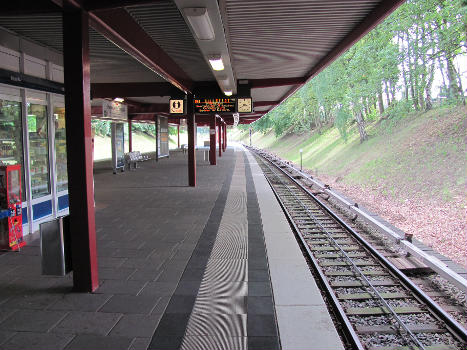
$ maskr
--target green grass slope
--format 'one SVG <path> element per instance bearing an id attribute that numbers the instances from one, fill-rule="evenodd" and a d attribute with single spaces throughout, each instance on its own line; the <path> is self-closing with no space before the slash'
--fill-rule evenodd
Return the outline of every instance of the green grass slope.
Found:
<path id="1" fill-rule="evenodd" d="M 252 142 L 254 146 L 265 148 L 284 158 L 299 164 L 300 160 L 299 150 L 303 148 L 303 164 L 317 177 L 332 187 L 345 193 L 353 199 L 420 240 L 461 264 L 467 267 L 467 228 L 466 221 L 467 195 L 467 107 L 437 108 L 426 113 L 413 113 L 398 119 L 385 120 L 368 125 L 369 140 L 361 144 L 355 127 L 350 129 L 347 143 L 341 138 L 336 128 L 330 128 L 321 134 L 313 133 L 299 135 L 291 134 L 276 138 L 272 131 L 265 134 L 256 133 L 252 136 Z M 244 142 L 249 143 L 248 132 L 236 132 L 231 135 Z"/>
<path id="2" fill-rule="evenodd" d="M 330 128 L 321 134 L 313 133 L 299 135 L 291 134 L 276 138 L 272 130 L 266 134 L 254 133 L 252 139 L 253 145 L 267 149 L 282 157 L 298 164 L 300 160 L 299 150 L 303 148 L 303 166 L 318 174 L 332 177 L 345 183 L 378 189 L 383 193 L 400 199 L 412 194 L 438 198 L 445 201 L 450 201 L 464 196 L 466 192 L 467 168 L 467 144 L 466 140 L 467 130 L 467 112 L 464 106 L 454 108 L 440 108 L 424 113 L 413 113 L 397 120 L 385 120 L 368 125 L 369 141 L 360 144 L 357 130 L 353 126 L 349 131 L 347 143 L 341 138 L 336 128 Z M 248 143 L 248 132 L 241 133 L 237 132 L 233 136 Z"/>
<path id="3" fill-rule="evenodd" d="M 111 152 L 111 141 L 110 136 L 105 136 L 95 135 L 94 142 L 94 160 L 100 160 L 109 159 L 112 157 Z M 155 138 L 148 135 L 148 134 L 137 132 L 133 132 L 133 139 L 132 139 L 134 151 L 139 151 L 143 153 L 150 152 L 155 152 Z M 169 149 L 177 148 L 177 135 L 169 135 Z M 180 133 L 180 140 L 181 144 L 187 143 L 187 133 Z M 128 140 L 126 137 L 125 142 L 125 152 L 129 152 Z"/>

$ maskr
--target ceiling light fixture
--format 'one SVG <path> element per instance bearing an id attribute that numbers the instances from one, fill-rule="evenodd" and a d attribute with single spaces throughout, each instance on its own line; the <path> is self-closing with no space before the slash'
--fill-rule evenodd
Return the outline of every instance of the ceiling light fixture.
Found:
<path id="1" fill-rule="evenodd" d="M 212 56 L 208 57 L 209 62 L 213 70 L 217 71 L 221 71 L 224 70 L 224 66 L 223 61 L 221 55 L 214 55 L 216 56 Z"/>
<path id="2" fill-rule="evenodd" d="M 232 91 L 230 90 L 226 90 L 225 92 L 224 90 L 224 94 L 227 96 L 232 96 Z"/>
<path id="3" fill-rule="evenodd" d="M 124 103 L 124 98 L 119 97 L 115 97 L 113 100 L 116 102 L 122 103 L 123 101 Z"/>
<path id="4" fill-rule="evenodd" d="M 214 30 L 206 8 L 184 8 L 183 10 L 186 17 L 191 26 L 196 36 L 200 40 L 214 40 L 215 36 Z"/>

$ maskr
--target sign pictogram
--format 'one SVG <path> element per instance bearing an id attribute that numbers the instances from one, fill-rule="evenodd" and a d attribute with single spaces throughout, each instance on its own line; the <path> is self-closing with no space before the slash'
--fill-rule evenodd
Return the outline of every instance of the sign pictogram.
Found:
<path id="1" fill-rule="evenodd" d="M 169 110 L 170 114 L 184 114 L 184 100 L 182 99 L 171 99 L 169 102 L 169 106 L 170 106 Z"/>

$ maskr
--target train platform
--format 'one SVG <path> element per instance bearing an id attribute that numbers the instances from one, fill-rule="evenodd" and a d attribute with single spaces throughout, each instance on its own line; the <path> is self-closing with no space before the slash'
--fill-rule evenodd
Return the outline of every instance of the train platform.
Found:
<path id="1" fill-rule="evenodd" d="M 196 188 L 187 186 L 186 154 L 175 153 L 168 159 L 144 162 L 136 171 L 113 175 L 111 171 L 100 168 L 95 172 L 96 218 L 100 286 L 94 294 L 72 292 L 72 277 L 41 277 L 39 238 L 34 234 L 20 253 L 1 253 L 0 258 L 0 349 L 159 349 L 233 349 L 344 349 L 317 287 L 285 217 L 258 165 L 252 155 L 240 146 L 228 148 L 215 167 L 204 161 L 200 151 L 197 156 L 198 183 Z"/>

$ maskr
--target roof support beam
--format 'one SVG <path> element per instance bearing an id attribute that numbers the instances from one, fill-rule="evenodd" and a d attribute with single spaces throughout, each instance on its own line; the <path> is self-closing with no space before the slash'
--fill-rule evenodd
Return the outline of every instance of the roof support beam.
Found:
<path id="1" fill-rule="evenodd" d="M 181 90 L 185 92 L 190 92 L 193 83 L 189 77 L 175 62 L 171 57 L 166 54 L 139 25 L 125 9 L 114 9 L 112 10 L 101 10 L 90 13 L 91 26 L 111 41 L 150 69 Z"/>
<path id="2" fill-rule="evenodd" d="M 253 101 L 254 107 L 274 106 L 280 103 L 280 101 Z"/>
<path id="3" fill-rule="evenodd" d="M 55 2 L 51 1 L 37 0 L 18 0 L 16 1 L 6 1 L 2 2 L 1 13 L 2 16 L 10 16 L 32 14 L 37 14 L 56 13 L 61 11 L 61 6 L 58 6 Z"/>
<path id="4" fill-rule="evenodd" d="M 305 83 L 312 79 L 358 41 L 373 29 L 394 11 L 402 4 L 406 1 L 404 0 L 384 0 L 358 24 L 323 58 L 315 65 L 312 68 L 308 73 L 304 82 L 298 86 L 291 88 L 282 98 L 282 102 L 286 99 L 301 87 Z"/>
<path id="5" fill-rule="evenodd" d="M 307 76 L 306 82 L 308 81 L 320 72 L 331 63 L 380 23 L 403 3 L 406 1 L 404 0 L 384 0 L 371 12 L 347 35 L 323 58 L 311 69 Z"/>
<path id="6" fill-rule="evenodd" d="M 124 8 L 117 8 L 116 9 L 100 10 L 89 12 L 89 21 L 91 26 L 109 40 L 154 72 L 179 89 L 186 93 L 191 91 L 193 83 L 191 79 L 161 47 L 155 43 L 152 39 L 146 32 L 133 18 Z M 61 7 L 67 6 L 87 10 L 85 5 L 94 3 L 94 0 L 50 0 L 51 3 Z M 105 3 L 109 4 L 117 2 L 110 0 L 99 0 L 97 3 L 101 5 Z M 122 0 L 117 3 L 125 5 L 126 0 Z M 128 0 L 129 5 L 132 0 Z"/>
<path id="7" fill-rule="evenodd" d="M 130 104 L 133 102 L 130 102 L 128 108 L 128 114 L 131 115 L 146 114 L 150 114 L 169 113 L 169 105 L 168 103 L 164 104 L 165 103 L 149 104 L 143 104 L 139 106 L 137 106 Z"/>
<path id="8" fill-rule="evenodd" d="M 264 88 L 282 86 L 286 86 L 303 84 L 306 80 L 306 78 L 302 77 L 296 77 L 292 78 L 282 78 L 260 79 L 252 79 L 247 81 L 250 85 L 252 89 L 255 88 Z"/>
<path id="9" fill-rule="evenodd" d="M 106 9 L 112 9 L 135 5 L 140 5 L 157 2 L 163 0 L 84 0 L 84 8 L 88 11 L 92 11 Z"/>
<path id="10" fill-rule="evenodd" d="M 163 82 L 144 82 L 140 83 L 91 83 L 91 94 L 92 98 L 103 98 L 126 97 L 136 97 L 159 96 L 170 96 L 174 94 L 180 94 L 179 90 L 175 88 L 172 84 Z"/>

